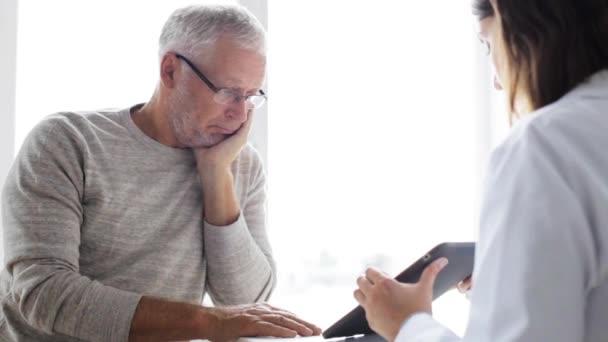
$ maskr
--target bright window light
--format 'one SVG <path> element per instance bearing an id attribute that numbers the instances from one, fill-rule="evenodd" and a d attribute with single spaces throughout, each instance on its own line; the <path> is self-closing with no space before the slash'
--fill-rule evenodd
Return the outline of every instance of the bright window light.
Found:
<path id="1" fill-rule="evenodd" d="M 269 144 L 270 227 L 280 271 L 275 303 L 290 308 L 326 328 L 357 304 L 352 294 L 357 276 L 369 265 L 377 266 L 394 276 L 439 242 L 473 240 L 476 232 L 480 185 L 479 120 L 478 93 L 479 80 L 489 87 L 488 79 L 479 77 L 479 54 L 469 2 L 448 0 L 430 1 L 275 1 L 269 1 L 270 58 L 269 63 Z M 468 303 L 464 296 L 454 291 L 436 302 L 435 317 L 459 333 L 463 334 L 468 314 Z"/>

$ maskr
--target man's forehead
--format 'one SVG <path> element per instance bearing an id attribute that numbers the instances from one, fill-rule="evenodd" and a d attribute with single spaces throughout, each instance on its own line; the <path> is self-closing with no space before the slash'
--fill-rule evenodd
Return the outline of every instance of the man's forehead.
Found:
<path id="1" fill-rule="evenodd" d="M 248 84 L 243 79 L 233 78 L 226 78 L 224 81 L 225 87 L 228 88 L 236 90 L 246 91 L 253 90 L 258 90 L 262 88 L 265 82 L 264 83 L 265 78 L 260 81 L 256 81 Z"/>
<path id="2" fill-rule="evenodd" d="M 266 75 L 265 66 L 241 64 L 239 65 L 231 65 L 228 63 L 217 67 L 214 72 L 221 80 L 224 84 L 225 87 L 233 88 L 243 90 L 257 89 L 261 88 L 265 81 Z"/>
<path id="3" fill-rule="evenodd" d="M 210 75 L 219 82 L 218 86 L 248 91 L 249 90 L 262 88 L 266 75 L 266 57 L 264 53 L 254 49 L 244 47 L 235 40 L 225 36 L 219 38 L 212 46 L 212 53 L 204 57 L 201 65 L 205 65 Z"/>

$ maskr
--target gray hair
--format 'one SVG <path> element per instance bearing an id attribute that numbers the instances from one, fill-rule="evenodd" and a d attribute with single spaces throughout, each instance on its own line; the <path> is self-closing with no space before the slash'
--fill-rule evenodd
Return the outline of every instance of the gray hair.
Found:
<path id="1" fill-rule="evenodd" d="M 193 5 L 173 11 L 163 27 L 159 41 L 159 55 L 160 59 L 168 52 L 173 51 L 192 56 L 200 56 L 206 47 L 213 45 L 221 35 L 225 34 L 235 39 L 236 43 L 242 48 L 256 51 L 262 55 L 266 55 L 266 33 L 260 22 L 244 7 L 237 5 Z"/>

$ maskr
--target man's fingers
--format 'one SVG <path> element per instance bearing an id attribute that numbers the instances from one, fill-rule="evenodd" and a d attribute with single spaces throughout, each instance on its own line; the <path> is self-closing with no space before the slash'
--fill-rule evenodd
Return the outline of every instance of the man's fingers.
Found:
<path id="1" fill-rule="evenodd" d="M 251 110 L 248 114 L 248 117 L 245 123 L 246 127 L 249 129 L 252 125 L 253 120 L 254 116 L 254 112 L 252 111 Z"/>
<path id="2" fill-rule="evenodd" d="M 215 146 L 222 145 L 233 145 L 235 144 L 241 146 L 240 148 L 247 143 L 248 136 L 251 129 L 253 118 L 253 113 L 249 113 L 246 121 L 231 135 L 217 145 Z"/>
<path id="3" fill-rule="evenodd" d="M 298 322 L 288 317 L 282 315 L 276 314 L 266 315 L 260 317 L 264 319 L 264 321 L 269 322 L 275 325 L 286 328 L 290 330 L 296 331 L 300 336 L 310 336 L 313 334 L 313 330 L 309 328 L 305 325 Z"/>
<path id="4" fill-rule="evenodd" d="M 426 267 L 421 276 L 419 283 L 424 284 L 424 286 L 428 286 L 432 289 L 436 278 L 439 273 L 448 263 L 448 258 L 440 258 L 432 263 Z"/>
<path id="5" fill-rule="evenodd" d="M 260 316 L 271 314 L 277 314 L 288 318 L 306 327 L 312 331 L 312 335 L 319 335 L 322 331 L 322 329 L 313 324 L 306 321 L 298 317 L 294 314 L 288 311 L 265 304 L 271 311 L 262 309 L 257 309 L 249 310 L 248 313 L 253 314 Z"/>
<path id="6" fill-rule="evenodd" d="M 275 337 L 292 338 L 297 336 L 297 331 L 284 327 L 277 325 L 267 321 L 259 321 L 255 323 L 255 324 L 251 332 L 246 334 L 246 336 L 268 336 Z"/>
<path id="7" fill-rule="evenodd" d="M 312 331 L 312 335 L 317 335 L 321 334 L 322 330 L 322 329 L 313 324 L 306 321 L 294 315 L 286 315 L 288 314 L 284 315 L 288 317 L 298 323 L 304 326 L 305 326 Z"/>
<path id="8" fill-rule="evenodd" d="M 252 125 L 254 113 L 250 112 L 246 115 L 248 115 L 247 119 L 237 131 L 234 136 L 246 137 L 248 136 Z"/>
<path id="9" fill-rule="evenodd" d="M 302 319 L 297 316 L 293 313 L 287 310 L 280 308 L 274 306 L 267 303 L 262 303 L 257 306 L 247 310 L 247 313 L 252 314 L 257 316 L 261 316 L 273 314 L 277 314 L 288 318 L 310 329 L 313 335 L 318 335 L 322 333 L 322 329 L 313 324 Z"/>

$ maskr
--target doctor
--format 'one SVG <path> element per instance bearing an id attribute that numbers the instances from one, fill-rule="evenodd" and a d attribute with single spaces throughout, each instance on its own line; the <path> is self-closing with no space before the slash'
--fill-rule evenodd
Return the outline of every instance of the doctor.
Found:
<path id="1" fill-rule="evenodd" d="M 357 280 L 359 287 L 353 295 L 365 309 L 371 328 L 390 341 L 510 341 L 593 342 L 606 341 L 608 334 L 608 164 L 608 10 L 607 0 L 473 0 L 473 9 L 479 20 L 479 37 L 486 46 L 496 72 L 495 86 L 506 91 L 513 125 L 511 134 L 494 152 L 490 162 L 482 211 L 471 301 L 470 320 L 464 338 L 460 338 L 434 320 L 431 315 L 432 287 L 436 276 L 448 260 L 441 259 L 430 265 L 417 284 L 401 284 L 372 268 Z"/>

